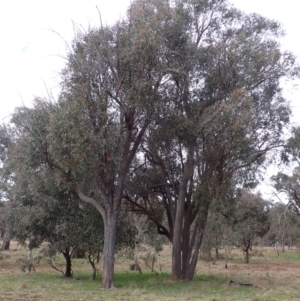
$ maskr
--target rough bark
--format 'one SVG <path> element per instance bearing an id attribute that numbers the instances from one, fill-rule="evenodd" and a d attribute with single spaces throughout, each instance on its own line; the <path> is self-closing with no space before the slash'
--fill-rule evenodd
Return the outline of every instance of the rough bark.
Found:
<path id="1" fill-rule="evenodd" d="M 96 278 L 97 273 L 97 269 L 95 264 L 95 260 L 93 260 L 91 255 L 89 254 L 88 253 L 88 258 L 89 262 L 91 265 L 93 270 L 92 279 L 93 280 L 97 279 Z"/>
<path id="2" fill-rule="evenodd" d="M 249 240 L 245 239 L 244 242 L 243 253 L 244 251 L 245 263 L 248 264 L 249 264 L 250 252 L 250 250 L 251 244 Z"/>
<path id="3" fill-rule="evenodd" d="M 63 255 L 66 261 L 66 266 L 64 276 L 65 274 L 65 277 L 71 278 L 72 276 L 72 266 L 71 257 L 68 246 L 63 253 Z"/>

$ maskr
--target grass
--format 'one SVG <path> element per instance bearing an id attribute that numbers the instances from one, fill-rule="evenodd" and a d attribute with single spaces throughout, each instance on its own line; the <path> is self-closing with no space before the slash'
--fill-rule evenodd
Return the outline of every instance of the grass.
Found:
<path id="1" fill-rule="evenodd" d="M 15 260 L 24 255 L 24 250 L 1 252 L 6 258 L 0 260 L 0 300 L 25 300 L 54 301 L 105 300 L 109 301 L 116 300 L 123 301 L 128 300 L 135 301 L 139 300 L 150 301 L 160 300 L 165 301 L 189 300 L 218 301 L 246 300 L 255 301 L 300 300 L 300 261 L 299 252 L 294 250 L 281 253 L 279 257 L 275 257 L 272 250 L 264 251 L 264 257 L 251 258 L 249 266 L 242 262 L 242 255 L 236 249 L 233 257 L 229 262 L 228 269 L 224 269 L 224 261 L 218 261 L 214 266 L 212 263 L 200 261 L 198 265 L 194 281 L 188 282 L 174 282 L 170 280 L 170 250 L 167 246 L 160 256 L 157 263 L 163 269 L 158 275 L 153 274 L 142 266 L 143 274 L 129 270 L 129 262 L 122 258 L 116 258 L 116 271 L 115 278 L 118 289 L 114 290 L 100 290 L 101 276 L 95 281 L 91 281 L 91 269 L 85 260 L 74 260 L 74 279 L 67 279 L 50 268 L 44 263 L 37 267 L 37 272 L 28 274 L 21 272 Z M 229 280 L 252 283 L 254 287 L 246 287 L 229 285 Z"/>

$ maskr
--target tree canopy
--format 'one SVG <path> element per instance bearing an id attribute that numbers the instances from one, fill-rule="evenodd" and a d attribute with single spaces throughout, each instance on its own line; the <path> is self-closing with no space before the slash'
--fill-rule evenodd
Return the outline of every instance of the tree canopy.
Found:
<path id="1" fill-rule="evenodd" d="M 124 19 L 111 26 L 101 26 L 85 32 L 78 31 L 67 54 L 67 62 L 62 72 L 61 91 L 57 102 L 37 98 L 32 109 L 24 108 L 17 110 L 12 120 L 15 132 L 11 146 L 15 151 L 18 168 L 25 171 L 32 167 L 32 174 L 27 179 L 39 184 L 38 173 L 45 172 L 49 176 L 57 192 L 74 195 L 83 202 L 94 207 L 102 217 L 104 233 L 102 288 L 114 288 L 114 257 L 117 235 L 117 225 L 123 202 L 128 210 L 138 210 L 147 216 L 157 227 L 159 233 L 165 235 L 172 243 L 172 278 L 189 280 L 193 278 L 211 206 L 223 209 L 235 198 L 238 186 L 255 183 L 258 170 L 266 161 L 269 152 L 283 145 L 283 128 L 289 122 L 290 107 L 282 95 L 280 83 L 283 78 L 298 76 L 298 67 L 292 54 L 281 50 L 279 42 L 282 30 L 278 23 L 255 14 L 247 15 L 235 9 L 224 0 L 182 0 L 178 1 L 160 0 L 135 0 L 131 4 Z M 21 183 L 16 189 L 23 189 Z"/>

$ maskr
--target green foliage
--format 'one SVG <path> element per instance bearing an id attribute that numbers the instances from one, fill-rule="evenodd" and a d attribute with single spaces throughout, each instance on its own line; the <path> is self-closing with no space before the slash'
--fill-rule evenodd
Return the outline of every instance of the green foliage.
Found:
<path id="1" fill-rule="evenodd" d="M 275 203 L 272 207 L 269 212 L 271 224 L 270 229 L 265 238 L 270 244 L 274 245 L 276 242 L 280 244 L 283 250 L 285 245 L 292 246 L 299 246 L 300 240 L 300 230 L 299 232 L 300 221 L 299 214 L 297 208 L 293 207 L 292 204 Z"/>
<path id="2" fill-rule="evenodd" d="M 274 188 L 276 189 L 278 193 L 283 193 L 288 199 L 295 207 L 296 208 L 298 208 L 298 212 L 299 212 L 300 204 L 300 187 L 299 183 L 300 175 L 300 167 L 296 166 L 293 170 L 291 175 L 287 174 L 283 172 L 279 172 L 277 175 L 272 177 L 271 179 L 273 183 Z"/>
<path id="3" fill-rule="evenodd" d="M 17 263 L 20 267 L 20 269 L 23 273 L 24 272 L 30 273 L 32 271 L 36 272 L 36 271 L 35 267 L 38 263 L 39 265 L 40 257 L 34 258 L 35 259 L 31 259 L 24 257 L 23 258 L 19 258 L 17 261 Z"/>
<path id="4" fill-rule="evenodd" d="M 37 102 L 37 110 L 21 109 L 14 115 L 15 126 L 14 135 L 10 136 L 12 140 L 4 166 L 2 175 L 5 182 L 6 193 L 9 198 L 5 215 L 6 224 L 11 237 L 15 237 L 23 245 L 28 244 L 29 251 L 39 246 L 46 241 L 54 253 L 81 248 L 88 252 L 95 249 L 102 249 L 103 243 L 103 225 L 97 212 L 85 205 L 80 204 L 78 198 L 72 193 L 57 186 L 51 170 L 47 165 L 41 163 L 42 158 L 40 152 L 45 146 L 45 126 L 44 122 L 47 111 Z"/>
<path id="5" fill-rule="evenodd" d="M 260 195 L 255 195 L 245 190 L 242 190 L 237 197 L 236 202 L 236 209 L 234 213 L 233 224 L 233 235 L 235 243 L 243 250 L 246 262 L 249 263 L 249 257 L 253 256 L 257 256 L 256 251 L 253 252 L 252 250 L 254 239 L 258 237 L 262 237 L 270 230 L 270 225 L 268 203 L 262 199 Z"/>
<path id="6" fill-rule="evenodd" d="M 292 163 L 291 166 L 293 168 L 291 172 L 279 172 L 278 174 L 271 177 L 272 184 L 278 194 L 284 196 L 288 201 L 288 205 L 280 204 L 274 205 L 272 219 L 273 219 L 271 236 L 274 241 L 275 239 L 281 243 L 283 250 L 285 244 L 299 244 L 299 224 L 300 202 L 300 187 L 299 183 L 300 177 L 299 156 L 300 144 L 300 127 L 294 127 L 291 132 L 291 136 L 288 140 L 282 153 L 282 159 L 284 163 Z M 294 162 L 296 162 L 296 167 L 294 163 Z"/>
<path id="7" fill-rule="evenodd" d="M 261 198 L 261 194 L 255 194 L 245 189 L 239 189 L 236 195 L 234 196 L 220 207 L 211 206 L 204 238 L 203 243 L 202 257 L 205 257 L 210 260 L 217 260 L 219 255 L 219 250 L 224 249 L 225 253 L 226 265 L 232 250 L 237 247 L 243 251 L 246 262 L 249 263 L 249 258 L 263 256 L 260 250 L 254 248 L 255 245 L 263 236 L 266 240 L 266 236 L 270 235 L 270 230 L 272 227 L 272 221 L 270 203 Z M 215 256 L 212 252 L 213 247 L 216 251 Z"/>
<path id="8" fill-rule="evenodd" d="M 120 219 L 123 199 L 133 208 L 140 211 L 154 223 L 159 233 L 166 236 L 174 245 L 173 270 L 179 273 L 173 279 L 189 279 L 193 277 L 209 214 L 221 203 L 222 210 L 229 210 L 237 187 L 256 184 L 260 167 L 267 163 L 269 153 L 283 144 L 282 132 L 289 120 L 290 109 L 281 92 L 280 83 L 283 78 L 291 79 L 298 76 L 299 69 L 292 54 L 281 50 L 278 39 L 283 33 L 278 23 L 255 14 L 247 15 L 235 9 L 224 0 L 184 0 L 178 1 L 136 0 L 131 3 L 125 18 L 112 26 L 102 26 L 85 32 L 77 31 L 67 56 L 67 62 L 62 74 L 59 98 L 55 104 L 42 99 L 36 99 L 32 108 L 19 108 L 12 119 L 12 142 L 3 176 L 7 192 L 11 198 L 9 217 L 11 231 L 22 243 L 29 239 L 30 249 L 47 239 L 59 251 L 78 246 L 78 241 L 87 248 L 104 243 L 104 287 L 114 286 L 113 273 L 115 242 L 132 246 L 137 229 Z M 247 201 L 237 202 L 235 221 L 242 231 L 240 236 L 249 242 L 254 234 L 261 236 L 266 230 L 266 218 L 258 197 L 247 196 Z M 6 143 L 5 128 L 0 128 L 0 152 Z M 158 250 L 161 242 L 147 230 L 154 244 Z M 95 209 L 96 213 L 80 203 L 79 199 Z M 92 218 L 95 228 L 87 226 Z"/>
<path id="9" fill-rule="evenodd" d="M 200 246 L 211 204 L 229 203 L 236 187 L 243 185 L 255 185 L 260 167 L 267 163 L 267 154 L 282 145 L 283 141 L 282 135 L 284 126 L 289 122 L 290 108 L 280 92 L 280 78 L 298 76 L 298 69 L 293 55 L 287 52 L 282 52 L 278 40 L 282 32 L 279 24 L 255 14 L 247 15 L 229 7 L 225 1 L 203 1 L 197 5 L 192 1 L 180 1 L 173 4 L 167 1 L 165 28 L 163 32 L 166 56 L 161 57 L 162 63 L 167 56 L 166 82 L 159 90 L 165 103 L 161 110 L 155 114 L 147 132 L 141 155 L 133 170 L 131 181 L 126 187 L 126 200 L 141 210 L 157 225 L 159 233 L 164 234 L 174 243 L 174 237 L 181 236 L 177 240 L 177 250 L 185 249 L 178 245 L 185 241 L 190 250 L 196 250 Z M 141 2 L 150 16 L 158 1 L 137 1 L 137 7 Z M 181 262 L 191 262 L 191 258 L 182 258 Z M 191 245 L 197 240 L 198 247 Z"/>

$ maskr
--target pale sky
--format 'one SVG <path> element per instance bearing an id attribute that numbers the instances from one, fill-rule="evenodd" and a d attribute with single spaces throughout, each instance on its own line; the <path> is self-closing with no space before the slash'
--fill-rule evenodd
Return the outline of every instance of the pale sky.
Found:
<path id="1" fill-rule="evenodd" d="M 0 1 L 0 37 L 1 41 L 0 56 L 0 102 L 1 106 L 0 115 L 0 122 L 7 116 L 12 113 L 15 107 L 24 104 L 29 106 L 34 96 L 45 96 L 47 92 L 46 86 L 50 90 L 56 86 L 59 80 L 58 75 L 64 64 L 64 59 L 62 58 L 66 52 L 66 45 L 64 41 L 70 42 L 74 35 L 73 22 L 80 24 L 86 29 L 90 24 L 100 25 L 99 16 L 96 6 L 99 8 L 104 23 L 112 22 L 124 14 L 129 1 L 105 0 L 86 0 L 82 1 L 60 0 L 12 0 L 12 1 Z M 53 32 L 58 32 L 59 35 Z"/>
<path id="2" fill-rule="evenodd" d="M 29 105 L 35 96 L 47 96 L 48 91 L 54 91 L 59 81 L 59 73 L 64 64 L 63 56 L 66 52 L 66 45 L 64 40 L 70 43 L 74 35 L 73 22 L 80 24 L 86 29 L 89 25 L 99 25 L 99 16 L 96 6 L 100 9 L 104 23 L 110 23 L 124 15 L 130 0 L 86 0 L 82 1 L 60 0 L 2 0 L 0 4 L 0 36 L 1 40 L 0 57 L 0 123 L 7 121 L 16 106 Z M 248 13 L 255 12 L 272 19 L 279 20 L 286 32 L 286 36 L 282 41 L 283 48 L 291 51 L 300 58 L 300 43 L 299 39 L 300 19 L 299 13 L 300 9 L 300 0 L 231 0 L 234 6 Z M 300 87 L 284 86 L 285 97 L 291 101 L 293 112 L 293 121 L 298 122 L 300 118 Z"/>
<path id="3" fill-rule="evenodd" d="M 1 1 L 0 8 L 0 36 L 2 41 L 0 51 L 0 120 L 12 113 L 15 107 L 24 104 L 29 106 L 34 96 L 46 96 L 47 92 L 46 86 L 51 91 L 57 84 L 59 80 L 58 75 L 64 64 L 64 56 L 66 49 L 64 39 L 69 43 L 74 35 L 73 22 L 80 24 L 85 28 L 90 24 L 95 25 L 99 24 L 99 17 L 96 5 L 100 11 L 104 22 L 112 22 L 124 14 L 130 0 L 88 0 L 82 1 L 60 0 L 15 0 L 13 1 Z M 270 18 L 278 20 L 283 26 L 286 31 L 286 36 L 282 42 L 283 47 L 292 51 L 300 57 L 300 44 L 298 32 L 300 27 L 300 1 L 294 0 L 281 1 L 277 0 L 230 0 L 235 6 L 247 12 L 256 12 Z M 298 99 L 300 95 L 300 90 L 293 87 L 285 87 L 285 94 L 291 101 L 296 115 L 293 120 L 297 120 Z M 56 34 L 52 31 L 58 32 L 63 38 Z"/>

